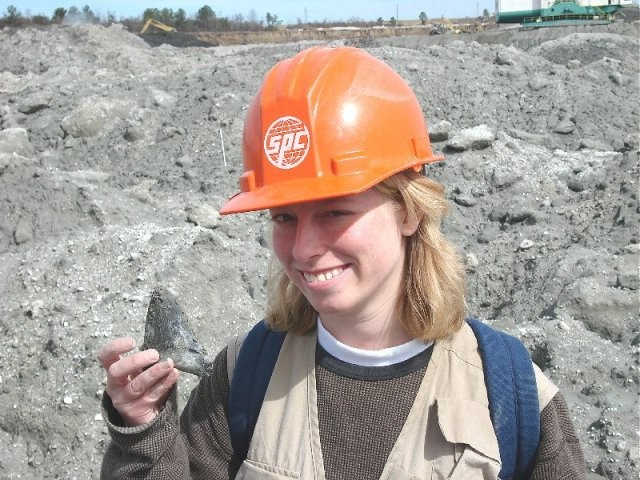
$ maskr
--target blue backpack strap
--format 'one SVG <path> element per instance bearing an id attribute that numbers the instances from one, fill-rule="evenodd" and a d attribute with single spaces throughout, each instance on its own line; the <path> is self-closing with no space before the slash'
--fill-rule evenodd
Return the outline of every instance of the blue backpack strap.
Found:
<path id="1" fill-rule="evenodd" d="M 538 396 L 534 370 L 530 356 L 526 348 L 517 338 L 494 329 L 476 319 L 466 319 L 477 339 L 482 359 L 491 417 L 498 442 L 502 465 L 499 478 L 503 480 L 527 479 L 534 462 L 540 435 L 540 422 Z"/>
<path id="2" fill-rule="evenodd" d="M 240 463 L 245 459 L 265 394 L 286 333 L 272 331 L 263 320 L 253 327 L 246 337 L 240 349 L 234 371 L 229 393 L 228 412 L 230 435 L 236 461 Z"/>

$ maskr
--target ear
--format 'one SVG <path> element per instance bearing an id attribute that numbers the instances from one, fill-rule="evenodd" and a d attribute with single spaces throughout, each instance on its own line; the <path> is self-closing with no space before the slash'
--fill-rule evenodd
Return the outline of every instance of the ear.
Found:
<path id="1" fill-rule="evenodd" d="M 400 225 L 400 230 L 402 235 L 408 237 L 412 235 L 416 232 L 419 225 L 421 219 L 414 214 L 407 211 L 406 207 L 401 208 L 402 216 L 402 221 Z"/>

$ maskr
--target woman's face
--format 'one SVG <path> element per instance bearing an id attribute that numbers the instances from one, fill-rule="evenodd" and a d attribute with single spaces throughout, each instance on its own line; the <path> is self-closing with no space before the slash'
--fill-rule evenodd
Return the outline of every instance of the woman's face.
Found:
<path id="1" fill-rule="evenodd" d="M 290 279 L 302 292 L 320 316 L 343 315 L 366 316 L 375 315 L 379 312 L 391 312 L 395 308 L 403 280 L 405 249 L 404 236 L 413 234 L 417 226 L 406 219 L 405 211 L 374 188 L 362 193 L 328 200 L 316 201 L 271 209 L 273 224 L 273 244 L 276 255 Z"/>

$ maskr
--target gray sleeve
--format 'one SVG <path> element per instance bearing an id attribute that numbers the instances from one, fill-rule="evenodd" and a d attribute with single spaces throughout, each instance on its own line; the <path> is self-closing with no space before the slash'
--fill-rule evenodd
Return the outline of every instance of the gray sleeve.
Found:
<path id="1" fill-rule="evenodd" d="M 531 480 L 586 480 L 586 466 L 582 450 L 565 401 L 561 394 L 557 393 L 541 413 L 541 436 L 535 463 L 531 476 Z"/>
<path id="2" fill-rule="evenodd" d="M 101 480 L 130 479 L 176 480 L 227 480 L 235 476 L 235 469 L 231 464 L 232 452 L 227 417 L 227 401 L 229 388 L 226 367 L 226 348 L 215 358 L 213 373 L 203 378 L 192 392 L 180 419 L 177 415 L 176 388 L 172 390 L 165 407 L 152 423 L 134 427 L 125 426 L 107 394 L 103 398 L 103 415 L 111 436 L 111 442 L 103 458 Z"/>

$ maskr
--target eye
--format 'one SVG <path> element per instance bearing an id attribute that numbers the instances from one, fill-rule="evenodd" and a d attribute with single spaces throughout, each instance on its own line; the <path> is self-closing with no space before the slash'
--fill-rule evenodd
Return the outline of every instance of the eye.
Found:
<path id="1" fill-rule="evenodd" d="M 295 221 L 295 217 L 293 215 L 286 213 L 273 213 L 271 217 L 271 221 L 278 224 L 286 224 Z"/>
<path id="2" fill-rule="evenodd" d="M 349 215 L 351 212 L 344 210 L 331 210 L 326 213 L 326 215 L 329 217 L 341 217 Z"/>

